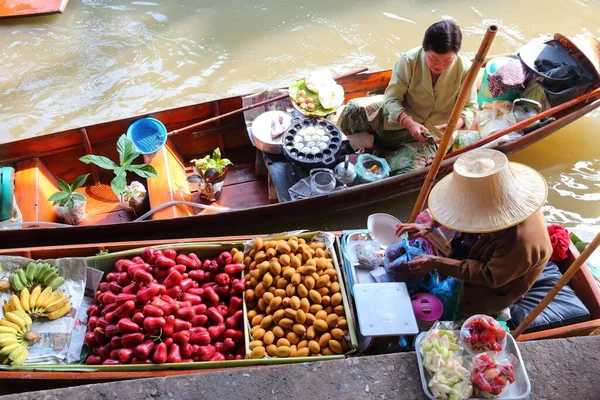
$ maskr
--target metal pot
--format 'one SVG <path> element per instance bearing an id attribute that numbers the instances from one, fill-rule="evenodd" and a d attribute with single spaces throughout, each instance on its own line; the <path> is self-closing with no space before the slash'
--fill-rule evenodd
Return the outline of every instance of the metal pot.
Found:
<path id="1" fill-rule="evenodd" d="M 530 99 L 524 98 L 518 98 L 513 101 L 513 109 L 512 111 L 516 119 L 517 123 L 527 119 L 533 117 L 541 112 L 543 107 L 541 103 Z M 547 117 L 549 118 L 544 118 L 522 128 L 523 133 L 527 133 L 539 128 L 555 120 L 555 117 Z"/>
<path id="2" fill-rule="evenodd" d="M 349 163 L 349 155 L 346 155 L 344 161 L 340 163 L 335 167 L 334 172 L 337 181 L 342 185 L 346 187 L 353 185 L 357 175 L 354 165 Z"/>

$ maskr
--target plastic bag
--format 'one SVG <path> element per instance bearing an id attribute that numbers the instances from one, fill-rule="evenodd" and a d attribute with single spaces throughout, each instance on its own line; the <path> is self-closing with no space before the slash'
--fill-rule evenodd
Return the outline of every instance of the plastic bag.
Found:
<path id="1" fill-rule="evenodd" d="M 366 268 L 374 269 L 380 266 L 382 261 L 382 258 L 380 252 L 380 246 L 379 242 L 370 240 L 366 241 L 356 240 L 352 240 L 344 247 L 344 252 L 349 261 L 353 264 L 357 264 Z"/>
<path id="2" fill-rule="evenodd" d="M 56 205 L 55 210 L 59 219 L 67 224 L 73 225 L 77 225 L 85 219 L 86 213 L 86 201 L 75 200 L 73 208 L 70 211 L 67 206 Z"/>
<path id="3" fill-rule="evenodd" d="M 491 398 L 500 396 L 515 380 L 514 375 L 515 366 L 518 360 L 514 356 L 510 355 L 509 357 L 496 355 L 488 353 L 483 353 L 473 357 L 470 380 L 473 385 L 476 395 L 479 397 Z"/>
<path id="4" fill-rule="evenodd" d="M 394 281 L 407 283 L 406 284 L 410 292 L 422 283 L 427 291 L 427 287 L 436 286 L 438 277 L 437 271 L 432 271 L 424 277 L 417 279 L 408 273 L 407 262 L 418 256 L 434 254 L 435 250 L 427 240 L 421 238 L 410 241 L 405 236 L 401 239 L 400 243 L 393 245 L 387 247 L 384 258 L 384 267 L 386 272 Z M 432 279 L 434 283 L 427 283 Z"/>
<path id="5" fill-rule="evenodd" d="M 437 286 L 431 288 L 428 292 L 438 298 L 442 303 L 444 307 L 444 314 L 442 315 L 442 319 L 447 320 L 454 320 L 456 316 L 459 296 L 462 289 L 462 281 L 453 277 L 449 277 L 444 280 L 440 281 Z"/>
<path id="6" fill-rule="evenodd" d="M 375 156 L 371 154 L 362 154 L 358 156 L 355 167 L 357 174 L 359 180 L 364 183 L 374 182 L 388 177 L 390 172 L 390 168 L 386 160 Z"/>
<path id="7" fill-rule="evenodd" d="M 459 341 L 459 337 L 453 332 L 453 323 L 449 321 L 439 321 L 434 324 L 421 341 L 419 350 L 423 358 L 423 365 L 428 372 L 432 375 L 442 368 L 448 367 L 450 362 L 456 358 L 461 356 L 463 349 Z M 458 361 L 462 362 L 462 357 Z"/>
<path id="8" fill-rule="evenodd" d="M 494 103 L 492 108 L 479 111 L 475 117 L 474 124 L 476 126 L 480 133 L 481 138 L 485 138 L 493 133 L 507 128 L 515 124 L 516 124 L 516 119 L 512 111 L 512 102 L 501 102 L 499 101 Z"/>
<path id="9" fill-rule="evenodd" d="M 472 354 L 483 352 L 500 352 L 505 348 L 507 340 L 506 338 L 507 332 L 495 319 L 489 316 L 481 314 L 477 314 L 472 316 L 465 321 L 462 326 L 460 332 L 461 342 L 466 350 Z"/>

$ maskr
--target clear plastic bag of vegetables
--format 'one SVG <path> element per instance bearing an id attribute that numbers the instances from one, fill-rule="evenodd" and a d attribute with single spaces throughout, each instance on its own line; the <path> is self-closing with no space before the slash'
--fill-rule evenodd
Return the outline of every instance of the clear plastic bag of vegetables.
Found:
<path id="1" fill-rule="evenodd" d="M 421 353 L 423 361 L 423 365 L 431 376 L 438 372 L 442 368 L 457 366 L 457 363 L 462 364 L 462 360 L 461 356 L 463 349 L 459 343 L 459 338 L 452 329 L 454 323 L 445 321 L 435 322 L 433 327 L 428 331 L 425 337 L 421 340 L 419 350 Z"/>
<path id="2" fill-rule="evenodd" d="M 473 391 L 473 387 L 469 379 L 469 372 L 458 359 L 452 359 L 447 367 L 443 367 L 436 372 L 429 382 L 428 386 L 432 394 L 438 399 L 447 400 L 445 399 L 458 400 L 467 399 L 471 397 Z"/>
<path id="3" fill-rule="evenodd" d="M 515 367 L 518 361 L 512 354 L 508 356 L 491 353 L 482 353 L 475 356 L 472 361 L 471 367 L 470 380 L 473 386 L 475 394 L 480 397 L 489 398 L 494 398 L 499 396 L 506 391 L 509 385 L 513 383 L 515 379 L 514 374 Z"/>

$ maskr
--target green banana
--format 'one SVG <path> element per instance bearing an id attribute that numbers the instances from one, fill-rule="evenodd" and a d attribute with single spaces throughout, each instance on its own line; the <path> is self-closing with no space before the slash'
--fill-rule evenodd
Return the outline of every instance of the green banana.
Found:
<path id="1" fill-rule="evenodd" d="M 50 282 L 48 286 L 49 286 L 56 290 L 57 288 L 61 286 L 65 283 L 65 279 L 62 277 L 58 276 Z"/>
<path id="2" fill-rule="evenodd" d="M 36 281 L 40 282 L 42 281 L 42 277 L 48 272 L 51 266 L 51 265 L 47 263 L 43 263 L 39 269 L 38 270 L 36 276 Z"/>
<path id="3" fill-rule="evenodd" d="M 46 286 L 48 286 L 58 275 L 56 267 L 53 267 L 50 272 L 43 277 L 42 285 L 43 284 Z"/>
<path id="4" fill-rule="evenodd" d="M 26 276 L 25 272 L 26 271 L 21 268 L 20 268 L 16 271 L 17 273 L 17 275 L 20 281 L 24 287 L 29 286 L 29 283 Z"/>
<path id="5" fill-rule="evenodd" d="M 20 291 L 24 289 L 26 287 L 25 286 L 21 281 L 18 274 L 16 273 L 9 275 L 9 282 L 11 282 L 11 285 L 15 291 Z M 12 281 L 11 279 L 12 277 Z"/>
<path id="6" fill-rule="evenodd" d="M 35 277 L 35 274 L 37 270 L 37 264 L 33 262 L 32 262 L 27 265 L 25 275 L 26 273 L 26 277 L 29 282 L 33 282 Z"/>

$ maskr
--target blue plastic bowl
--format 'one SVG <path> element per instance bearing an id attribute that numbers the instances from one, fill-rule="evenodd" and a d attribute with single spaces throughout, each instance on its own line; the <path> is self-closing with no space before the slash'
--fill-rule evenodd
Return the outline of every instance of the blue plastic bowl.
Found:
<path id="1" fill-rule="evenodd" d="M 158 120 L 154 118 L 147 117 L 136 121 L 130 125 L 127 131 L 127 136 L 134 144 L 137 150 L 138 151 L 143 154 L 150 154 L 156 152 L 166 143 L 167 137 L 167 131 L 164 125 Z"/>

